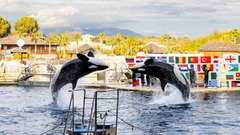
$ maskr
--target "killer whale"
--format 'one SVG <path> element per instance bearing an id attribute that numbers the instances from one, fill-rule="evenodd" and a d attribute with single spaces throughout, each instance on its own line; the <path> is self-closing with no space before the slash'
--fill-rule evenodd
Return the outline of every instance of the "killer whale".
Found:
<path id="1" fill-rule="evenodd" d="M 159 61 L 160 60 L 147 59 L 145 62 L 137 64 L 133 67 L 131 69 L 133 72 L 147 74 L 157 78 L 161 81 L 161 87 L 164 92 L 165 87 L 167 83 L 174 85 L 177 89 L 178 88 L 182 95 L 183 100 L 186 101 L 189 99 L 190 88 L 187 80 L 184 75 L 180 72 L 178 68 L 171 65 L 170 64 Z"/>
<path id="2" fill-rule="evenodd" d="M 108 66 L 106 63 L 99 59 L 94 57 L 93 53 L 89 52 L 88 55 L 89 57 L 86 56 L 82 54 L 78 53 L 76 58 L 67 62 L 55 73 L 51 82 L 50 88 L 52 93 L 53 100 L 56 101 L 58 95 L 58 91 L 65 85 L 71 83 L 72 85 L 72 89 L 75 89 L 78 79 L 92 72 L 99 70 L 103 70 L 109 67 Z"/>

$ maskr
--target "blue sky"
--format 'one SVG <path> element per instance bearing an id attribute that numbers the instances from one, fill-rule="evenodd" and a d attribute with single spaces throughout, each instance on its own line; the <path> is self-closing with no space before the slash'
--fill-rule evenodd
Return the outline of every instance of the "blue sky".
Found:
<path id="1" fill-rule="evenodd" d="M 221 31 L 240 28 L 240 0 L 162 0 L 40 0 L 3 0 L 0 4 L 0 15 L 11 23 L 12 25 L 23 16 L 30 16 L 35 18 L 38 22 L 40 27 L 45 29 L 55 27 L 73 27 L 71 28 L 84 27 L 86 28 L 91 27 L 97 28 L 108 27 L 114 27 L 128 29 L 143 35 L 149 35 L 160 36 L 164 34 L 169 34 L 173 36 L 180 37 L 187 36 L 191 38 L 194 38 L 207 35 L 214 31 Z"/>

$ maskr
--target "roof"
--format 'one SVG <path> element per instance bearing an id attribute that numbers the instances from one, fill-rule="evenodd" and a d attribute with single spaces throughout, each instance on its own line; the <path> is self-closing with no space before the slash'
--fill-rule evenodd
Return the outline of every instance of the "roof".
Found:
<path id="1" fill-rule="evenodd" d="M 17 40 L 20 38 L 22 38 L 24 40 L 25 44 L 35 44 L 35 42 L 31 40 L 33 39 L 30 37 L 22 37 L 24 36 L 20 37 L 16 35 L 10 35 L 12 36 L 3 37 L 5 38 L 0 38 L 0 44 L 4 45 L 5 44 L 17 44 Z M 37 44 L 45 44 L 45 41 L 41 40 L 43 41 L 37 41 Z"/>
<path id="2" fill-rule="evenodd" d="M 11 51 L 9 52 L 14 53 L 27 53 L 27 51 L 26 50 L 21 48 L 22 47 L 16 47 L 9 50 Z"/>
<path id="3" fill-rule="evenodd" d="M 149 49 L 149 53 L 154 54 L 162 54 L 166 52 L 165 48 L 166 49 L 167 48 L 163 45 L 160 45 L 156 43 L 152 42 L 147 43 L 149 44 L 145 44 L 147 45 Z"/>
<path id="4" fill-rule="evenodd" d="M 208 42 L 208 43 L 202 46 L 202 48 L 200 48 L 200 52 L 240 52 L 240 45 L 228 44 L 223 43 L 219 42 Z"/>
<path id="5" fill-rule="evenodd" d="M 95 53 L 100 51 L 98 50 L 94 47 L 90 45 L 85 43 L 85 44 L 78 47 L 77 52 L 78 53 L 86 53 L 90 51 L 93 51 L 91 52 Z M 75 54 L 76 53 L 76 49 L 73 50 L 68 53 L 72 54 Z"/>

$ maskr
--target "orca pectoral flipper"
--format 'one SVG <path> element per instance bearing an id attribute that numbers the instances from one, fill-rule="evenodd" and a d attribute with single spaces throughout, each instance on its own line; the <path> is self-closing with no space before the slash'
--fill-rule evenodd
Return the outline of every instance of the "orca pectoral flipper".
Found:
<path id="1" fill-rule="evenodd" d="M 76 86 L 78 78 L 75 78 L 72 82 L 72 89 L 74 90 Z"/>
<path id="2" fill-rule="evenodd" d="M 165 91 L 165 87 L 167 83 L 164 79 L 161 79 L 160 81 L 162 90 Z"/>

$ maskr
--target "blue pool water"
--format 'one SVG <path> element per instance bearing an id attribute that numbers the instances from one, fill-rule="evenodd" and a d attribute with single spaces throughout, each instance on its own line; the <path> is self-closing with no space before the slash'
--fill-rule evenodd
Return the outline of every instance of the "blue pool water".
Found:
<path id="1" fill-rule="evenodd" d="M 214 135 L 224 135 L 228 134 L 230 135 L 239 134 L 240 128 L 240 93 L 236 92 L 222 93 L 191 93 L 191 100 L 187 103 L 182 104 L 177 98 L 180 98 L 177 96 L 170 96 L 166 97 L 165 95 L 154 92 L 143 93 L 143 92 L 120 91 L 119 113 L 118 134 L 121 135 L 150 135 L 154 134 L 173 135 L 207 135 L 205 134 Z M 67 103 L 59 102 L 58 106 L 52 102 L 51 92 L 45 87 L 31 87 L 9 86 L 0 86 L 0 135 L 41 135 L 39 134 L 55 135 L 62 134 L 63 130 L 63 125 L 59 126 L 66 116 Z M 86 89 L 92 94 L 96 89 L 91 89 Z M 109 92 L 107 96 L 112 96 L 113 93 Z M 68 100 L 66 96 L 62 100 Z"/>

